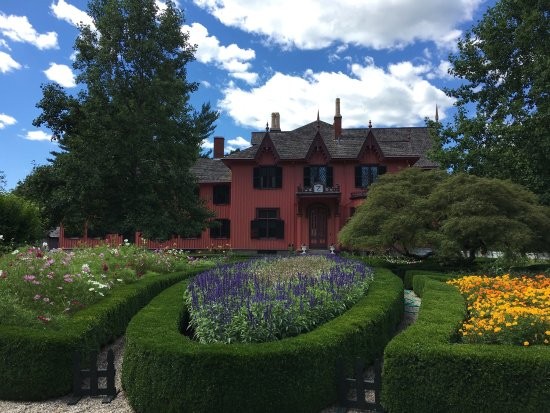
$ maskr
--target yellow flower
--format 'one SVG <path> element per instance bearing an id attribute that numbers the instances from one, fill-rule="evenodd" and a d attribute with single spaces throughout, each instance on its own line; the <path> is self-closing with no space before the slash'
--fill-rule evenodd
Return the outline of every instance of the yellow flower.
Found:
<path id="1" fill-rule="evenodd" d="M 529 341 L 526 341 L 522 344 L 525 346 L 529 346 Z"/>
<path id="2" fill-rule="evenodd" d="M 501 331 L 501 327 L 495 327 L 494 330 L 495 333 L 499 333 L 497 332 Z"/>

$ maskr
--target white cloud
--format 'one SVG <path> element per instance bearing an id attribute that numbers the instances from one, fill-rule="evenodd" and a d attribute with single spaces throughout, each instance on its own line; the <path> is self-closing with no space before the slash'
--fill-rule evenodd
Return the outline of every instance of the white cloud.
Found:
<path id="1" fill-rule="evenodd" d="M 50 67 L 46 70 L 44 72 L 48 79 L 55 82 L 59 83 L 61 86 L 69 88 L 76 86 L 75 77 L 70 67 L 66 65 L 58 64 L 54 63 L 50 63 Z"/>
<path id="2" fill-rule="evenodd" d="M 16 70 L 21 68 L 21 65 L 16 61 L 8 54 L 4 52 L 0 51 L 0 72 L 2 73 L 6 73 L 12 70 Z"/>
<path id="3" fill-rule="evenodd" d="M 409 61 L 391 65 L 386 70 L 369 61 L 364 64 L 352 64 L 349 74 L 338 72 L 315 72 L 309 69 L 300 77 L 277 72 L 263 85 L 247 90 L 242 89 L 231 83 L 223 92 L 224 98 L 218 103 L 219 107 L 241 125 L 261 130 L 269 119 L 272 112 L 279 112 L 281 116 L 281 129 L 290 130 L 315 120 L 319 109 L 321 119 L 329 123 L 333 122 L 335 97 L 341 98 L 341 102 L 344 128 L 366 126 L 371 119 L 375 127 L 392 126 L 414 126 L 423 125 L 425 117 L 434 118 L 436 102 L 439 106 L 440 119 L 445 119 L 445 110 L 452 106 L 453 100 L 446 96 L 444 92 L 427 81 L 426 76 L 434 69 L 427 65 L 415 65 Z"/>
<path id="4" fill-rule="evenodd" d="M 459 0 L 453 1 L 425 0 L 420 3 L 416 0 L 371 0 L 367 1 L 347 0 L 334 1 L 330 0 L 193 0 L 195 4 L 205 9 L 227 26 L 237 27 L 247 32 L 263 35 L 271 41 L 287 47 L 296 47 L 300 49 L 318 49 L 326 47 L 336 42 L 349 43 L 380 49 L 402 47 L 419 40 L 432 41 L 441 46 L 448 46 L 454 42 L 461 33 L 456 27 L 458 23 L 472 19 L 473 13 L 483 0 Z"/>
<path id="5" fill-rule="evenodd" d="M 11 49 L 5 39 L 0 39 L 0 47 L 2 47 L 8 50 L 12 50 Z"/>
<path id="6" fill-rule="evenodd" d="M 68 3 L 64 0 L 58 0 L 57 3 L 52 3 L 50 7 L 55 17 L 59 19 L 64 20 L 74 26 L 82 24 L 89 26 L 95 31 L 95 25 L 93 20 L 87 13 Z"/>
<path id="7" fill-rule="evenodd" d="M 448 61 L 441 60 L 439 64 L 435 70 L 427 76 L 430 79 L 436 78 L 447 79 L 451 79 L 454 77 L 453 76 L 449 74 L 449 70 L 452 66 L 450 62 Z"/>
<path id="8" fill-rule="evenodd" d="M 1 12 L 0 13 L 0 33 L 6 37 L 16 42 L 26 42 L 32 44 L 41 50 L 45 49 L 58 48 L 57 37 L 57 33 L 53 32 L 48 32 L 44 34 L 39 34 L 33 27 L 26 16 L 7 15 Z"/>
<path id="9" fill-rule="evenodd" d="M 51 141 L 51 135 L 48 134 L 41 130 L 37 130 L 35 131 L 28 131 L 24 138 L 28 140 L 35 141 Z"/>
<path id="10" fill-rule="evenodd" d="M 227 140 L 225 147 L 225 153 L 233 151 L 237 149 L 244 149 L 250 147 L 250 141 L 247 140 L 240 136 L 233 139 L 231 139 Z"/>
<path id="11" fill-rule="evenodd" d="M 17 123 L 16 119 L 11 116 L 7 115 L 3 113 L 0 113 L 0 129 L 3 129 L 7 126 L 13 125 L 13 124 Z"/>
<path id="12" fill-rule="evenodd" d="M 207 151 L 213 149 L 214 145 L 213 146 L 213 141 L 204 139 L 206 140 L 204 140 L 202 141 L 201 146 L 202 150 Z"/>
<path id="13" fill-rule="evenodd" d="M 189 43 L 198 45 L 195 57 L 199 62 L 206 64 L 214 64 L 218 67 L 228 72 L 232 77 L 243 80 L 249 84 L 256 84 L 258 77 L 257 73 L 249 72 L 251 65 L 249 61 L 255 59 L 255 52 L 251 49 L 243 49 L 234 43 L 227 46 L 221 45 L 218 39 L 214 36 L 209 36 L 206 27 L 199 23 L 193 23 L 191 26 L 183 25 L 182 30 L 189 33 Z"/>

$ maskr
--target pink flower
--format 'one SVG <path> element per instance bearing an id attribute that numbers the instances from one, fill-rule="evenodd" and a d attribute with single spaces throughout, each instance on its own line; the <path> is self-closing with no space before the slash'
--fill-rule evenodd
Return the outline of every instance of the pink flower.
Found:
<path id="1" fill-rule="evenodd" d="M 48 297 L 44 297 L 43 300 L 43 301 L 47 303 L 51 301 L 50 300 Z"/>
<path id="2" fill-rule="evenodd" d="M 35 280 L 37 278 L 33 275 L 25 275 L 24 277 L 23 275 L 23 280 L 27 282 L 31 282 Z"/>
<path id="3" fill-rule="evenodd" d="M 37 318 L 41 321 L 46 324 L 50 321 L 50 318 L 40 315 Z"/>
<path id="4" fill-rule="evenodd" d="M 41 295 L 40 294 L 36 294 L 33 298 L 35 301 L 41 299 Z"/>

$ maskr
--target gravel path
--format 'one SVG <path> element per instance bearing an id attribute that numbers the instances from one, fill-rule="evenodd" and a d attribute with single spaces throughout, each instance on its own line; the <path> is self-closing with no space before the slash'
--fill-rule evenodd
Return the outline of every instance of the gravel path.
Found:
<path id="1" fill-rule="evenodd" d="M 106 368 L 106 354 L 109 349 L 113 349 L 115 357 L 115 366 L 116 370 L 115 387 L 120 391 L 115 399 L 111 403 L 102 404 L 102 397 L 96 398 L 86 397 L 81 399 L 76 405 L 69 406 L 67 403 L 70 398 L 70 394 L 63 397 L 40 402 L 16 402 L 0 400 L 0 413 L 110 413 L 114 412 L 119 413 L 133 413 L 133 410 L 129 404 L 121 385 L 121 370 L 124 348 L 124 337 L 121 337 L 109 346 L 105 347 L 98 357 L 98 366 L 103 369 Z M 400 332 L 415 321 L 417 316 L 420 303 L 420 299 L 410 290 L 405 290 L 405 313 L 404 318 L 397 331 Z M 345 411 L 348 413 L 365 413 L 365 410 L 358 410 L 354 409 L 342 410 L 336 406 L 332 406 L 325 409 L 319 413 L 338 413 Z M 368 401 L 374 401 L 374 394 L 367 394 Z"/>

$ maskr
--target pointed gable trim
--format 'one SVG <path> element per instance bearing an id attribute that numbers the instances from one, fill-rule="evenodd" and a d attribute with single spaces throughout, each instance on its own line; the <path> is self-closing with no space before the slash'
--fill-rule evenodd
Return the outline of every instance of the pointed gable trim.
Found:
<path id="1" fill-rule="evenodd" d="M 305 157 L 305 161 L 309 161 L 314 154 L 318 151 L 321 152 L 327 163 L 331 161 L 331 156 L 329 151 L 322 137 L 321 136 L 318 130 L 311 144 Z"/>
<path id="2" fill-rule="evenodd" d="M 357 156 L 357 160 L 364 156 L 368 149 L 372 151 L 377 155 L 380 160 L 384 160 L 385 158 L 384 154 L 380 146 L 374 136 L 373 132 L 369 129 L 367 136 Z"/>
<path id="3" fill-rule="evenodd" d="M 271 153 L 274 158 L 275 162 L 279 162 L 280 157 L 270 136 L 269 132 L 266 132 L 262 140 L 258 146 L 258 148 L 254 157 L 257 162 L 263 154 L 266 153 Z"/>

